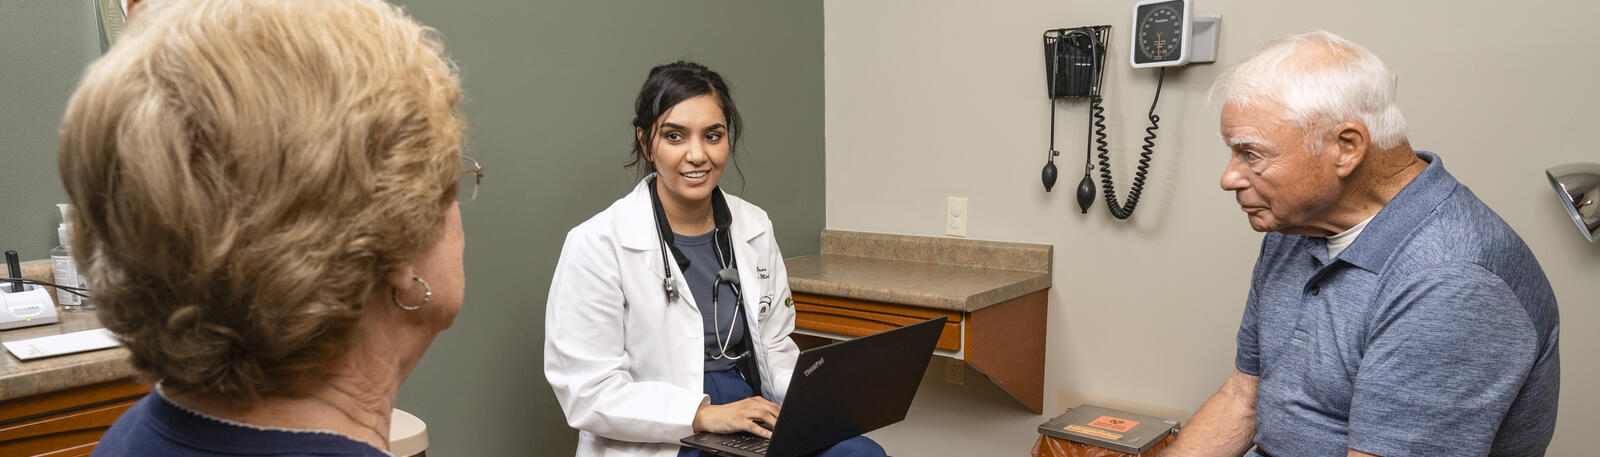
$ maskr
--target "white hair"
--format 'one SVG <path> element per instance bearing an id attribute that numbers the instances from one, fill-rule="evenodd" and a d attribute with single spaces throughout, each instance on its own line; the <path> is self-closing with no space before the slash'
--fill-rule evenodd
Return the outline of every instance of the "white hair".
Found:
<path id="1" fill-rule="evenodd" d="M 1278 37 L 1247 59 L 1219 76 L 1212 87 L 1212 95 L 1221 94 L 1225 101 L 1247 106 L 1282 105 L 1288 121 L 1305 131 L 1308 152 L 1315 154 L 1320 151 L 1325 131 L 1342 122 L 1356 119 L 1366 125 L 1373 144 L 1384 149 L 1396 147 L 1406 140 L 1406 122 L 1395 102 L 1397 79 L 1380 59 L 1364 47 L 1327 31 L 1314 31 Z"/>

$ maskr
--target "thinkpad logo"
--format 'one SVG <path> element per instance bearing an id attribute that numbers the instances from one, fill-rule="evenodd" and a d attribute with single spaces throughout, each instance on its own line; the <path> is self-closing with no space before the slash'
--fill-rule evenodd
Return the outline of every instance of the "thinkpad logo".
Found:
<path id="1" fill-rule="evenodd" d="M 825 359 L 819 359 L 802 373 L 806 376 L 809 376 L 815 371 L 823 364 Z"/>

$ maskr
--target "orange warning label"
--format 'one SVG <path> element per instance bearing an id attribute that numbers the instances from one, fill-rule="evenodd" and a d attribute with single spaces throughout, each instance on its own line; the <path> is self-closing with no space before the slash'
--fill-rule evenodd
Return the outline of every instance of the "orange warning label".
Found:
<path id="1" fill-rule="evenodd" d="M 1123 435 L 1102 430 L 1086 427 L 1079 425 L 1073 424 L 1064 427 L 1065 430 L 1091 436 L 1113 441 L 1120 439 Z"/>
<path id="2" fill-rule="evenodd" d="M 1140 422 L 1108 416 L 1101 416 L 1088 424 L 1091 426 L 1119 432 L 1127 432 L 1139 424 Z"/>

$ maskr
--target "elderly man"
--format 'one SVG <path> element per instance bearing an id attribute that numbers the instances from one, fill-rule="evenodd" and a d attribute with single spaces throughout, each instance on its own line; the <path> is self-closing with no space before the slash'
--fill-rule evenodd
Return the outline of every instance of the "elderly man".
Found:
<path id="1" fill-rule="evenodd" d="M 1281 37 L 1217 80 L 1217 88 L 1224 97 L 1220 134 L 1232 153 L 1220 186 L 1234 192 L 1253 229 L 1265 234 L 1237 340 L 1236 371 L 1195 415 L 1167 456 L 1239 456 L 1255 444 L 1254 456 L 1542 456 L 1554 430 L 1559 382 L 1558 315 L 1553 292 L 1529 248 L 1505 222 L 1446 171 L 1439 154 L 1411 150 L 1395 99 L 1395 78 L 1377 57 L 1358 45 L 1321 31 Z"/>

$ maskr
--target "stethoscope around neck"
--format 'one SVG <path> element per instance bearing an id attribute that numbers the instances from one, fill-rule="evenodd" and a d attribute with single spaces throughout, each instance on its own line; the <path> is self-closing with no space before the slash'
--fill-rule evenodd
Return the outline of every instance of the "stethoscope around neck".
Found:
<path id="1" fill-rule="evenodd" d="M 737 361 L 746 354 L 728 354 L 727 350 L 733 339 L 734 326 L 740 319 L 740 313 L 744 305 L 736 261 L 731 249 L 723 250 L 722 238 L 728 234 L 728 227 L 731 223 L 731 213 L 725 217 L 714 218 L 715 226 L 712 238 L 719 269 L 713 283 L 711 300 L 713 305 L 712 320 L 719 353 L 707 352 L 707 356 L 715 360 L 725 359 Z M 670 225 L 666 222 L 655 184 L 656 177 L 651 177 L 647 184 L 651 195 L 653 209 L 652 214 L 656 224 L 664 274 L 663 289 L 668 302 L 678 300 L 680 293 L 676 286 L 669 259 L 676 258 L 670 254 L 677 251 L 675 246 L 668 244 L 667 239 L 672 234 Z M 720 288 L 725 283 L 730 285 L 735 297 L 735 304 L 726 338 L 724 338 L 717 319 Z M 725 211 L 726 204 L 722 197 L 720 189 L 713 189 L 713 215 L 718 212 L 719 207 Z M 680 268 L 686 268 L 687 259 L 679 255 Z"/>

